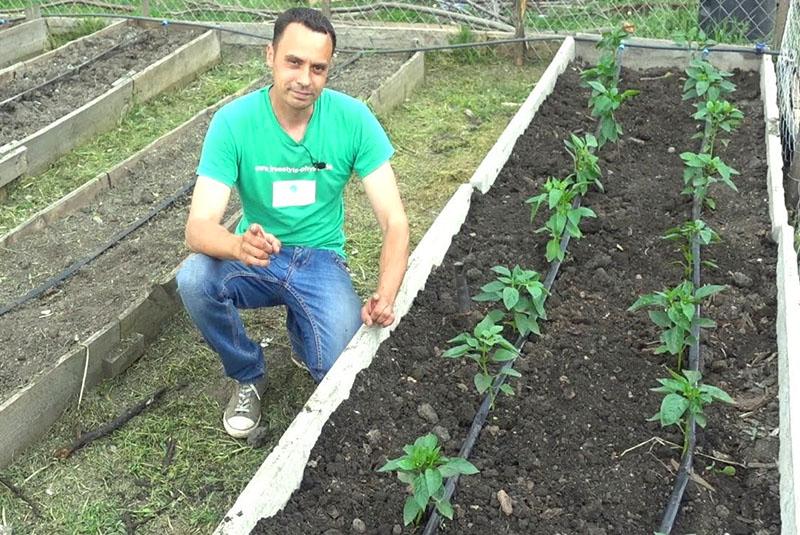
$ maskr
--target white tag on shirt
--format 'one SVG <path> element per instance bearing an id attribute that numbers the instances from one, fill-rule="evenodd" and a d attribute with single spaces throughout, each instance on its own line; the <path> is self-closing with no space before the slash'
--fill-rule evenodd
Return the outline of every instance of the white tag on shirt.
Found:
<path id="1" fill-rule="evenodd" d="M 316 199 L 316 180 L 286 180 L 273 182 L 273 188 L 272 195 L 274 208 L 278 208 L 296 206 L 304 206 L 313 204 Z"/>

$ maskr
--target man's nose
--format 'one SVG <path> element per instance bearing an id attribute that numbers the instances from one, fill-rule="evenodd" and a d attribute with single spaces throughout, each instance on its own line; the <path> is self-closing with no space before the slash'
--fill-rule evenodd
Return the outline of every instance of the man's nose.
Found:
<path id="1" fill-rule="evenodd" d="M 304 86 L 310 85 L 310 81 L 311 77 L 310 68 L 306 67 L 301 69 L 299 75 L 297 79 L 298 83 Z"/>

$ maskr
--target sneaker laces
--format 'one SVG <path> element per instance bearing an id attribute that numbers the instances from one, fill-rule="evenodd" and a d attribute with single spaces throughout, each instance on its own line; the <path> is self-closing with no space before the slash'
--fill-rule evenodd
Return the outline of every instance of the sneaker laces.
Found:
<path id="1" fill-rule="evenodd" d="M 245 385 L 240 385 L 238 392 L 238 397 L 237 404 L 234 411 L 236 413 L 248 413 L 250 410 L 250 405 L 253 399 L 251 393 L 255 395 L 256 399 L 260 400 L 260 397 L 254 384 L 247 384 Z"/>

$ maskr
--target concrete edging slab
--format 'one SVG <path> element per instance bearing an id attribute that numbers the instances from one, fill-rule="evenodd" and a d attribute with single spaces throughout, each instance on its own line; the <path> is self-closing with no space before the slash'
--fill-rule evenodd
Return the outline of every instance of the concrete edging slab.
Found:
<path id="1" fill-rule="evenodd" d="M 777 100 L 777 82 L 773 62 L 769 56 L 763 56 L 761 63 L 761 91 L 764 109 L 766 150 L 768 167 L 767 182 L 767 188 L 769 199 L 769 211 L 772 228 L 771 233 L 773 240 L 777 242 L 781 226 L 788 225 L 788 215 L 783 184 L 783 166 L 782 145 L 780 137 L 780 118 Z"/>
<path id="2" fill-rule="evenodd" d="M 8 66 L 26 58 L 40 53 L 48 47 L 49 35 L 44 19 L 39 18 L 16 25 L 0 33 L 0 68 Z"/>
<path id="3" fill-rule="evenodd" d="M 797 327 L 800 323 L 800 283 L 798 277 L 798 258 L 794 248 L 794 229 L 786 224 L 777 229 L 778 259 L 776 268 L 777 290 L 777 312 L 776 331 L 778 346 L 780 423 L 779 431 L 780 443 L 779 457 L 781 520 L 781 534 L 792 535 L 797 534 L 797 524 L 800 519 L 800 439 L 800 357 L 800 332 Z"/>
<path id="4" fill-rule="evenodd" d="M 225 516 L 214 532 L 218 535 L 235 535 L 249 533 L 260 519 L 271 517 L 283 508 L 300 485 L 306 464 L 325 423 L 342 402 L 347 399 L 358 372 L 369 366 L 381 342 L 386 339 L 409 309 L 417 293 L 423 288 L 432 269 L 441 263 L 455 234 L 460 230 L 468 212 L 473 191 L 482 183 L 491 184 L 507 159 L 514 142 L 530 123 L 536 108 L 547 95 L 539 82 L 469 181 L 458 188 L 418 244 L 410 258 L 408 268 L 396 302 L 396 322 L 388 329 L 378 329 L 362 327 L 312 395 Z M 574 43 L 568 37 L 548 69 L 554 85 L 558 74 L 563 71 L 574 50 Z M 511 146 L 507 146 L 507 140 L 512 138 Z"/>
<path id="5" fill-rule="evenodd" d="M 142 103 L 165 89 L 186 81 L 190 69 L 205 69 L 219 59 L 220 49 L 218 33 L 211 29 L 133 76 L 120 79 L 110 90 L 18 142 L 10 144 L 10 151 L 22 146 L 27 147 L 27 167 L 20 173 L 9 179 L 14 173 L 11 166 L 5 163 L 4 155 L 0 152 L 0 174 L 7 180 L 0 183 L 0 189 L 23 175 L 35 175 L 46 169 L 51 163 L 85 141 L 114 127 L 134 102 Z"/>

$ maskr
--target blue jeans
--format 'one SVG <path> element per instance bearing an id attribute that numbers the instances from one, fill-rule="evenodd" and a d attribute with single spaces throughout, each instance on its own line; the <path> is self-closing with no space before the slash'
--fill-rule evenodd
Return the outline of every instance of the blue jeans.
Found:
<path id="1" fill-rule="evenodd" d="M 361 325 L 361 301 L 355 292 L 343 259 L 334 251 L 301 247 L 282 247 L 279 254 L 271 256 L 269 266 L 265 268 L 248 266 L 238 261 L 220 260 L 201 254 L 193 254 L 182 265 L 177 275 L 178 290 L 185 307 L 207 342 L 220 356 L 226 374 L 241 383 L 255 382 L 266 373 L 261 346 L 248 337 L 237 308 L 245 309 L 283 305 L 287 308 L 287 328 L 293 350 L 306 365 L 315 381 L 320 382 Z"/>

